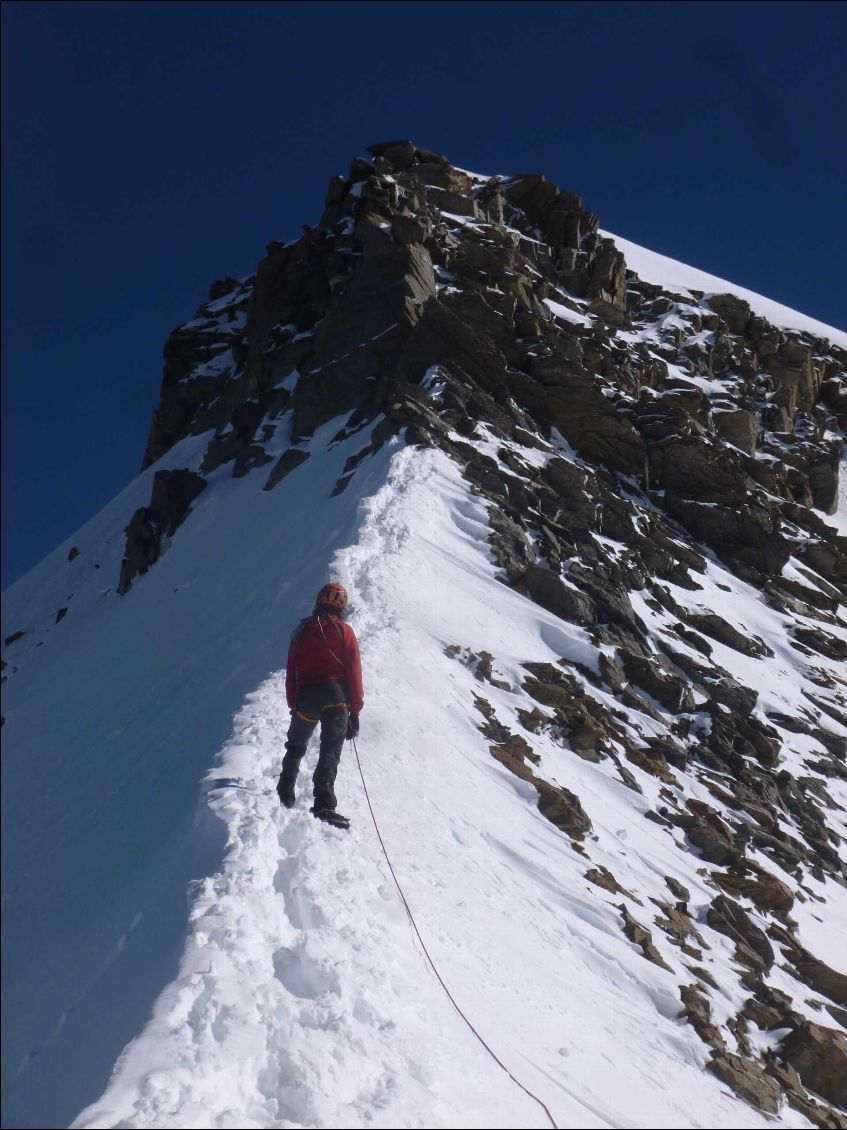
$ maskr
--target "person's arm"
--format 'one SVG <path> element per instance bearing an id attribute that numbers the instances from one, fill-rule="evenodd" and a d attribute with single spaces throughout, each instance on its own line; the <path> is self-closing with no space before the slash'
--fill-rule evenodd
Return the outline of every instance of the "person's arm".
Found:
<path id="1" fill-rule="evenodd" d="M 364 701 L 361 662 L 358 644 L 355 634 L 350 626 L 345 626 L 345 673 L 351 714 L 358 716 L 363 707 Z"/>
<path id="2" fill-rule="evenodd" d="M 296 689 L 295 666 L 295 645 L 293 641 L 289 648 L 286 669 L 286 697 L 289 710 L 295 709 Z"/>

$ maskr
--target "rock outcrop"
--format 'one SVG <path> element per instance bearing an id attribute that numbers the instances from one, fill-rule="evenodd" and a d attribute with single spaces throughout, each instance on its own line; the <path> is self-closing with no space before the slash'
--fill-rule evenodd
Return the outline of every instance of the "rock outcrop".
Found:
<path id="1" fill-rule="evenodd" d="M 517 684 L 495 677 L 497 656 L 473 654 L 460 640 L 447 654 L 515 704 L 507 720 L 499 702 L 475 697 L 482 737 L 497 767 L 533 787 L 540 813 L 590 859 L 593 826 L 578 794 L 563 784 L 570 756 L 604 767 L 627 789 L 652 829 L 694 860 L 712 899 L 695 915 L 687 888 L 671 877 L 650 898 L 659 911 L 650 925 L 626 903 L 614 903 L 625 935 L 657 968 L 680 976 L 684 1015 L 711 1050 L 710 1070 L 747 1101 L 772 1114 L 784 1100 L 820 1126 L 844 1125 L 845 1043 L 839 1031 L 809 1018 L 822 1010 L 839 1027 L 847 1020 L 844 978 L 801 944 L 792 913 L 847 881 L 842 851 L 843 812 L 827 787 L 847 779 L 847 692 L 843 680 L 847 542 L 821 515 L 835 510 L 845 411 L 846 350 L 812 334 L 775 327 L 735 294 L 680 293 L 638 276 L 579 199 L 537 174 L 480 177 L 454 167 L 442 156 L 403 140 L 373 146 L 330 182 L 321 219 L 292 244 L 270 243 L 253 276 L 214 283 L 207 303 L 167 340 L 161 398 L 144 456 L 147 467 L 188 437 L 208 436 L 200 470 L 157 470 L 150 504 L 133 515 L 118 589 L 122 594 L 157 561 L 211 475 L 261 475 L 269 492 L 288 476 L 309 474 L 309 438 L 331 421 L 337 440 L 361 432 L 362 448 L 349 459 L 332 493 L 343 491 L 364 461 L 390 439 L 440 448 L 455 462 L 489 514 L 489 544 L 502 582 L 567 625 L 592 659 L 526 664 Z M 779 708 L 772 687 L 790 676 L 782 653 L 794 654 L 802 672 L 802 709 Z M 609 869 L 595 864 L 585 873 L 596 898 L 630 897 Z M 554 740 L 565 758 L 554 779 L 533 746 L 541 734 Z M 718 988 L 706 965 L 715 950 L 730 953 L 733 983 Z M 748 1033 L 748 1026 L 789 1033 L 765 1055 Z M 755 601 L 755 620 L 738 611 L 742 592 Z M 727 1018 L 724 1000 L 748 1002 Z M 788 977 L 798 990 L 794 1001 L 780 987 Z"/>

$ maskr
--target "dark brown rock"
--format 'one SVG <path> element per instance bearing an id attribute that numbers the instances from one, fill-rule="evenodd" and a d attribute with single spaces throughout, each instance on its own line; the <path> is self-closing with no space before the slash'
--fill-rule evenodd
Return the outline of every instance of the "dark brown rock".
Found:
<path id="1" fill-rule="evenodd" d="M 747 330 L 751 317 L 751 309 L 748 302 L 732 294 L 710 295 L 708 302 L 712 309 L 716 311 L 727 325 L 731 333 L 743 335 Z"/>
<path id="2" fill-rule="evenodd" d="M 798 977 L 816 991 L 847 1010 L 847 976 L 834 969 L 794 942 L 787 947 L 783 952 L 792 965 Z"/>
<path id="3" fill-rule="evenodd" d="M 694 709 L 694 699 L 687 683 L 667 669 L 658 656 L 645 657 L 635 654 L 623 648 L 620 653 L 626 674 L 635 684 L 673 713 L 687 712 Z"/>
<path id="4" fill-rule="evenodd" d="M 708 1065 L 708 1069 L 731 1088 L 740 1097 L 751 1104 L 768 1113 L 776 1113 L 779 1109 L 782 1093 L 778 1082 L 770 1076 L 755 1062 L 727 1051 L 714 1051 Z"/>
<path id="5" fill-rule="evenodd" d="M 652 936 L 649 930 L 635 920 L 630 914 L 625 905 L 621 904 L 619 908 L 623 922 L 623 931 L 627 938 L 640 948 L 646 959 L 666 970 L 672 972 L 671 968 L 664 960 L 652 941 Z"/>
<path id="6" fill-rule="evenodd" d="M 713 901 L 707 913 L 708 924 L 714 929 L 730 938 L 736 946 L 736 958 L 750 968 L 768 970 L 775 959 L 773 948 L 765 933 L 755 925 L 749 915 L 733 900 L 719 894 Z"/>
<path id="7" fill-rule="evenodd" d="M 575 840 L 580 841 L 593 830 L 590 819 L 584 810 L 578 797 L 574 793 L 562 786 L 556 787 L 536 777 L 534 783 L 539 792 L 538 807 L 540 812 L 550 821 Z"/>
<path id="8" fill-rule="evenodd" d="M 713 547 L 717 553 L 738 571 L 738 564 L 749 566 L 765 574 L 775 575 L 780 574 L 795 547 L 782 533 L 778 511 L 769 506 L 752 503 L 743 496 L 738 498 L 733 505 L 722 505 L 711 501 L 682 498 L 671 493 L 666 500 L 668 513 L 679 521 L 698 539 Z"/>
<path id="9" fill-rule="evenodd" d="M 713 873 L 713 881 L 720 886 L 722 890 L 737 897 L 750 899 L 759 910 L 772 912 L 785 917 L 790 912 L 794 903 L 794 896 L 788 886 L 763 868 L 748 863 L 748 869 L 745 874 L 731 873 Z"/>
<path id="10" fill-rule="evenodd" d="M 714 612 L 690 613 L 687 617 L 687 622 L 705 634 L 750 657 L 773 656 L 773 651 L 758 638 L 747 631 L 741 632 Z"/>
<path id="11" fill-rule="evenodd" d="M 847 1042 L 842 1032 L 806 1021 L 796 1027 L 780 1044 L 779 1051 L 784 1061 L 794 1068 L 805 1086 L 836 1106 L 847 1108 Z"/>
<path id="12" fill-rule="evenodd" d="M 585 878 L 595 885 L 600 887 L 614 894 L 621 894 L 631 898 L 633 896 L 620 885 L 614 875 L 606 868 L 602 866 L 598 866 L 588 870 L 585 874 Z"/>
<path id="13" fill-rule="evenodd" d="M 693 1027 L 702 1041 L 715 1049 L 725 1050 L 725 1041 L 712 1020 L 711 1009 L 707 996 L 699 984 L 680 986 L 680 994 L 684 1008 L 682 1014 Z"/>
<path id="14" fill-rule="evenodd" d="M 550 570 L 533 564 L 522 574 L 521 583 L 532 600 L 562 619 L 584 625 L 590 625 L 596 622 L 596 611 L 589 597 L 572 586 L 565 583 Z"/>
<path id="15" fill-rule="evenodd" d="M 703 802 L 692 799 L 687 802 L 691 814 L 680 815 L 673 818 L 674 823 L 684 828 L 688 839 L 697 847 L 703 859 L 709 862 L 724 866 L 737 864 L 743 856 L 730 829 L 713 808 Z"/>
<path id="16" fill-rule="evenodd" d="M 691 897 L 690 892 L 682 883 L 670 876 L 665 876 L 665 881 L 668 887 L 675 898 L 685 903 L 689 902 Z"/>
<path id="17" fill-rule="evenodd" d="M 701 950 L 709 948 L 707 944 L 693 922 L 685 908 L 685 904 L 672 905 L 664 901 L 655 898 L 650 900 L 660 909 L 660 914 L 654 918 L 655 924 L 661 928 L 671 941 L 692 956 L 701 956 Z"/>
<path id="18" fill-rule="evenodd" d="M 189 470 L 163 470 L 155 473 L 150 505 L 136 511 L 126 529 L 126 544 L 117 591 L 121 595 L 127 593 L 137 577 L 147 572 L 160 556 L 166 539 L 171 538 L 190 513 L 191 504 L 206 487 L 206 480 Z"/>

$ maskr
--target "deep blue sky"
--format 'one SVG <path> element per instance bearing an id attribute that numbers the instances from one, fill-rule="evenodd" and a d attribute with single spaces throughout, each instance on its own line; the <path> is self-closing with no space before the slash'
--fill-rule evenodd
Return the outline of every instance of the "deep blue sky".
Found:
<path id="1" fill-rule="evenodd" d="M 14 3 L 3 4 L 4 247 L 3 584 L 7 585 L 78 527 L 137 473 L 158 391 L 164 337 L 205 299 L 212 279 L 251 273 L 268 240 L 292 238 L 321 212 L 326 181 L 369 143 L 405 135 L 466 167 L 485 172 L 540 171 L 583 198 L 606 228 L 778 299 L 831 323 L 845 325 L 845 52 L 847 8 L 843 3 L 248 3 Z"/>

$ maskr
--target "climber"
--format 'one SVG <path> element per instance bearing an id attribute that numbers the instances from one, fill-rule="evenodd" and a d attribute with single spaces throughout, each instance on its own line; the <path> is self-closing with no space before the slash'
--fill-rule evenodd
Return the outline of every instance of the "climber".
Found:
<path id="1" fill-rule="evenodd" d="M 314 800 L 313 815 L 334 824 L 346 820 L 336 813 L 335 779 L 345 737 L 354 738 L 359 732 L 359 715 L 363 706 L 362 674 L 357 638 L 352 628 L 343 622 L 349 596 L 341 584 L 330 583 L 323 586 L 317 596 L 313 613 L 301 622 L 291 637 L 286 672 L 286 694 L 292 716 L 277 791 L 283 806 L 293 807 L 298 770 L 308 742 L 319 721 L 321 726 L 319 759 L 313 776 Z"/>

